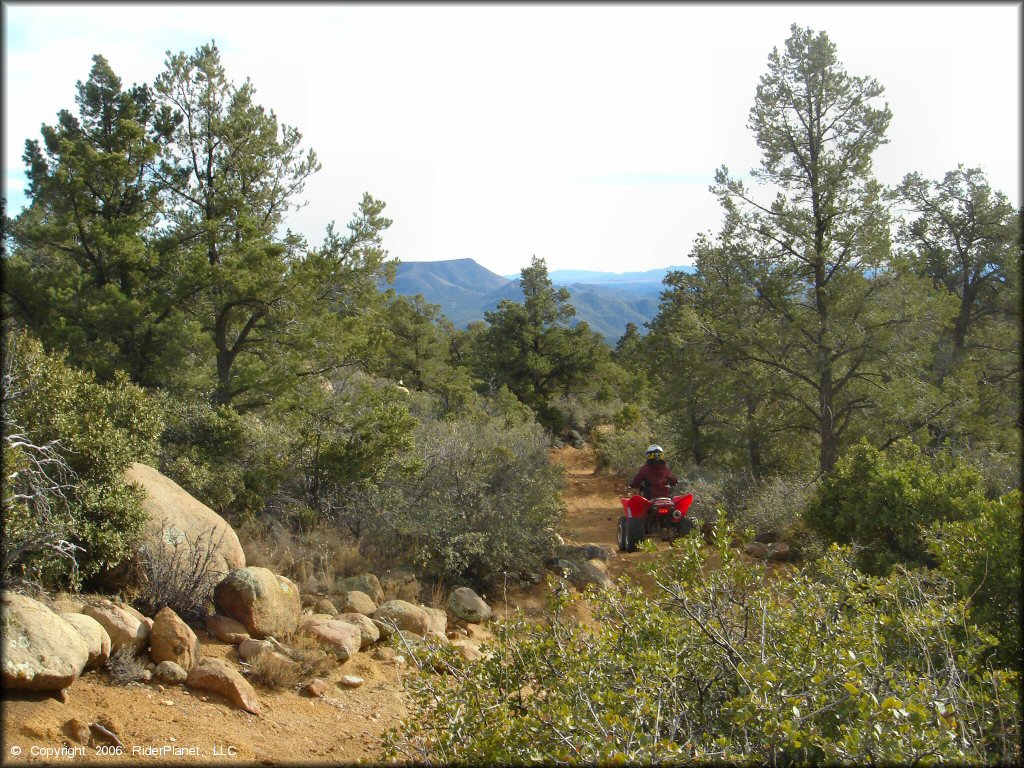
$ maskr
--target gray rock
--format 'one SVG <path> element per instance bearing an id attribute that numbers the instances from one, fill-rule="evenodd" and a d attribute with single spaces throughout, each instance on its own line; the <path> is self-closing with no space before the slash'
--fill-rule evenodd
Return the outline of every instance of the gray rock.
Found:
<path id="1" fill-rule="evenodd" d="M 414 572 L 406 568 L 395 568 L 386 570 L 380 577 L 380 583 L 384 593 L 384 600 L 402 600 L 412 603 L 418 603 L 420 599 L 422 588 L 420 581 Z"/>
<path id="2" fill-rule="evenodd" d="M 31 690 L 60 690 L 72 685 L 85 668 L 90 655 L 89 647 L 77 628 L 41 602 L 20 594 L 4 591 L 0 597 L 2 608 L 2 679 L 4 687 Z"/>
<path id="3" fill-rule="evenodd" d="M 179 685 L 184 684 L 187 678 L 188 674 L 181 666 L 172 661 L 161 661 L 155 668 L 154 674 L 157 679 L 172 685 Z"/>
<path id="4" fill-rule="evenodd" d="M 375 575 L 371 574 L 360 574 L 360 575 L 339 579 L 335 585 L 335 593 L 343 595 L 349 592 L 358 591 L 366 595 L 377 605 L 384 600 L 384 593 L 381 583 Z"/>
<path id="5" fill-rule="evenodd" d="M 337 615 L 336 619 L 340 621 L 345 621 L 358 627 L 360 631 L 360 650 L 365 650 L 380 639 L 380 631 L 370 618 L 360 613 L 345 613 Z"/>
<path id="6" fill-rule="evenodd" d="M 393 624 L 400 630 L 406 630 L 422 638 L 430 628 L 431 618 L 423 608 L 399 599 L 394 599 L 383 603 L 374 614 L 373 618 L 385 624 Z"/>
<path id="7" fill-rule="evenodd" d="M 239 644 L 237 650 L 239 657 L 243 660 L 248 661 L 264 653 L 270 653 L 276 650 L 274 644 L 267 640 L 260 640 L 249 638 Z"/>
<path id="8" fill-rule="evenodd" d="M 492 612 L 488 604 L 473 590 L 467 587 L 460 587 L 452 591 L 448 604 L 449 609 L 456 617 L 472 623 L 480 623 L 488 619 Z"/>

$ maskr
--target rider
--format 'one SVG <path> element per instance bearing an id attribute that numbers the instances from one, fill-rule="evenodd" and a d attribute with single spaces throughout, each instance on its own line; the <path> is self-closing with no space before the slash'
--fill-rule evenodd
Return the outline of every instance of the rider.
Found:
<path id="1" fill-rule="evenodd" d="M 670 486 L 678 484 L 678 480 L 670 471 L 664 459 L 664 450 L 660 445 L 652 444 L 646 450 L 646 462 L 640 469 L 631 482 L 630 487 L 640 489 L 641 493 L 645 498 L 650 499 L 668 496 Z"/>

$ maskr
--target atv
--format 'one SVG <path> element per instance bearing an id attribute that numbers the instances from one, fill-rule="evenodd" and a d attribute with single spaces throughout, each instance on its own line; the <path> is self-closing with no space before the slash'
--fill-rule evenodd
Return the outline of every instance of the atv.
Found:
<path id="1" fill-rule="evenodd" d="M 628 498 L 620 498 L 625 514 L 618 519 L 617 540 L 620 551 L 632 552 L 636 550 L 639 542 L 659 531 L 662 538 L 670 541 L 689 532 L 694 524 L 693 520 L 687 517 L 687 512 L 693 501 L 693 494 L 649 499 L 638 493 Z"/>

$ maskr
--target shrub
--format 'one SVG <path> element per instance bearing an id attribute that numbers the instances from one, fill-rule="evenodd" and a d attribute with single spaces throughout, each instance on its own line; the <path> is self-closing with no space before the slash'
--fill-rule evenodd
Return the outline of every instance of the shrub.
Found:
<path id="1" fill-rule="evenodd" d="M 422 424 L 414 436 L 420 469 L 398 489 L 384 489 L 375 504 L 371 498 L 364 503 L 372 509 L 372 524 L 364 525 L 364 544 L 401 553 L 432 578 L 454 582 L 466 579 L 482 587 L 501 583 L 506 575 L 513 582 L 527 579 L 543 570 L 542 562 L 553 552 L 554 540 L 546 530 L 554 525 L 561 515 L 561 472 L 549 459 L 545 434 L 535 422 L 516 423 L 479 414 L 475 416 Z"/>
<path id="2" fill-rule="evenodd" d="M 1017 673 L 991 669 L 984 661 L 985 635 L 964 621 L 963 602 L 950 597 L 946 583 L 899 568 L 888 578 L 866 577 L 853 567 L 849 551 L 834 548 L 816 567 L 786 579 L 770 578 L 762 564 L 747 564 L 725 544 L 718 546 L 721 567 L 707 572 L 698 537 L 677 540 L 671 557 L 660 558 L 651 569 L 661 591 L 650 597 L 631 587 L 583 596 L 594 618 L 585 625 L 562 619 L 574 598 L 565 592 L 552 598 L 552 620 L 533 625 L 520 618 L 498 624 L 489 655 L 473 664 L 456 665 L 441 648 L 416 661 L 421 672 L 406 681 L 414 699 L 410 717 L 386 738 L 390 755 L 419 763 L 484 764 L 732 763 L 771 764 L 811 763 L 1016 762 L 1020 757 Z M 439 677 L 426 671 L 437 667 L 449 673 Z M 727 525 L 721 543 L 732 538 Z"/>
<path id="3" fill-rule="evenodd" d="M 980 475 L 974 470 L 945 456 L 929 459 L 911 442 L 902 440 L 885 453 L 864 442 L 854 448 L 838 462 L 832 472 L 823 480 L 805 511 L 805 519 L 810 527 L 831 541 L 861 547 L 857 562 L 868 573 L 881 574 L 897 563 L 908 565 L 934 565 L 934 560 L 928 552 L 922 534 L 923 528 L 939 522 L 973 518 L 986 505 Z"/>
<path id="4" fill-rule="evenodd" d="M 249 676 L 256 682 L 269 689 L 276 690 L 291 689 L 297 687 L 304 677 L 299 664 L 286 658 L 270 653 L 261 653 L 248 661 Z"/>
<path id="5" fill-rule="evenodd" d="M 978 517 L 971 520 L 939 524 L 926 535 L 929 549 L 938 560 L 940 571 L 954 583 L 959 594 L 969 599 L 973 617 L 999 639 L 999 657 L 1005 663 L 1021 668 L 1021 557 L 1022 501 L 1019 489 L 983 506 Z"/>
<path id="6" fill-rule="evenodd" d="M 42 518 L 26 517 L 27 503 L 5 520 L 5 541 L 20 541 L 27 536 L 56 536 L 78 548 L 75 560 L 58 556 L 50 547 L 26 552 L 7 567 L 18 568 L 48 585 L 89 579 L 118 565 L 128 556 L 139 535 L 144 518 L 140 490 L 124 482 L 123 472 L 132 461 L 151 461 L 161 427 L 158 410 L 144 391 L 129 382 L 124 374 L 116 374 L 111 384 L 101 385 L 90 374 L 67 365 L 61 355 L 45 354 L 39 342 L 25 335 L 15 335 L 4 342 L 5 431 L 15 424 L 34 446 L 57 448 L 69 471 L 64 482 L 54 475 L 59 490 L 44 494 L 52 514 Z M 11 452 L 10 444 L 4 458 L 14 466 L 30 458 L 24 450 Z M 5 475 L 5 499 L 16 484 Z M 40 526 L 59 524 L 60 531 L 40 530 Z"/>
<path id="7" fill-rule="evenodd" d="M 215 556 L 223 538 L 223 530 L 218 537 L 213 528 L 194 537 L 184 533 L 172 539 L 164 526 L 154 542 L 143 544 L 139 550 L 138 565 L 142 578 L 134 604 L 143 614 L 151 616 L 164 607 L 169 606 L 182 618 L 196 620 L 205 619 L 212 601 L 214 588 L 223 576 L 215 567 Z"/>
<path id="8" fill-rule="evenodd" d="M 110 655 L 105 665 L 112 684 L 124 686 L 145 680 L 147 669 L 144 663 L 129 646 L 122 646 Z"/>

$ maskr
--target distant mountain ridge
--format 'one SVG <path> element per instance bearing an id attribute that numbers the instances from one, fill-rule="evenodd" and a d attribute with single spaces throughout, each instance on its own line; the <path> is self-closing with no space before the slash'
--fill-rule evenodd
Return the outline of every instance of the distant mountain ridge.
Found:
<path id="1" fill-rule="evenodd" d="M 661 282 L 667 272 L 676 269 L 693 270 L 686 267 L 671 267 L 641 272 L 614 273 L 583 270 L 556 270 L 549 273 L 553 284 L 568 287 L 576 313 L 572 325 L 584 320 L 611 344 L 621 337 L 628 322 L 632 322 L 641 327 L 656 315 L 662 286 Z M 458 327 L 464 327 L 476 320 L 484 320 L 484 313 L 494 309 L 502 299 L 522 302 L 518 275 L 513 278 L 504 277 L 488 270 L 470 258 L 428 262 L 403 262 L 398 265 L 393 288 L 397 294 L 409 296 L 422 295 L 426 301 L 440 305 L 442 313 Z"/>

